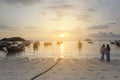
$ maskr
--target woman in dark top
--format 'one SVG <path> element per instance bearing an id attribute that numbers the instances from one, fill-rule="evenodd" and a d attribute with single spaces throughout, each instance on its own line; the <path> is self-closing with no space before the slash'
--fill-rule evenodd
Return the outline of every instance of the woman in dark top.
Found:
<path id="1" fill-rule="evenodd" d="M 106 58 L 109 63 L 110 60 L 110 49 L 111 51 L 109 44 L 107 44 L 106 51 Z"/>
<path id="2" fill-rule="evenodd" d="M 105 45 L 103 44 L 100 50 L 101 56 L 101 57 L 100 61 L 104 61 L 104 57 L 106 49 L 105 50 Z"/>

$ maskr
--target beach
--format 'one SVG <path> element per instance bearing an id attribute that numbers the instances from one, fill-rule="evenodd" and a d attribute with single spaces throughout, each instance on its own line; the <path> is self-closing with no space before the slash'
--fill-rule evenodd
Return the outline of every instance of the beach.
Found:
<path id="1" fill-rule="evenodd" d="M 37 75 L 45 71 L 46 71 L 46 72 L 35 79 L 33 80 L 120 80 L 120 59 L 112 59 L 111 62 L 107 62 L 105 61 L 103 62 L 99 61 L 99 58 L 82 58 L 78 59 L 72 58 L 63 58 L 53 67 L 49 70 L 47 72 L 46 70 L 48 69 L 56 63 L 58 59 L 52 58 L 36 58 L 32 59 L 26 58 L 11 58 L 7 57 L 5 58 L 0 58 L 0 80 L 30 80 Z"/>
<path id="2" fill-rule="evenodd" d="M 120 80 L 120 0 L 0 0 L 0 58 L 0 80 Z"/>

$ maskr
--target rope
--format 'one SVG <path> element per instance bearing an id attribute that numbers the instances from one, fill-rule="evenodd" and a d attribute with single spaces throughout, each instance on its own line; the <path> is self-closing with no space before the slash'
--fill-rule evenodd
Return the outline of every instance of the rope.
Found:
<path id="1" fill-rule="evenodd" d="M 30 79 L 31 80 L 33 80 L 44 74 L 49 71 L 55 66 L 63 59 L 61 58 L 59 58 L 56 63 L 46 70 L 39 74 Z"/>

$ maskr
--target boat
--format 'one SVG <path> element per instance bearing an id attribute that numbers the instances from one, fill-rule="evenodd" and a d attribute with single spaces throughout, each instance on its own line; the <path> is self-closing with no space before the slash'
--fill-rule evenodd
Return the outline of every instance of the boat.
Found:
<path id="1" fill-rule="evenodd" d="M 114 44 L 116 43 L 112 41 L 109 43 Z"/>
<path id="2" fill-rule="evenodd" d="M 90 39 L 86 39 L 84 40 L 88 42 L 89 41 L 93 41 Z"/>
<path id="3" fill-rule="evenodd" d="M 92 44 L 93 42 L 94 41 L 89 41 L 87 42 Z"/>
<path id="4" fill-rule="evenodd" d="M 120 47 L 120 40 L 115 40 L 115 43 L 117 47 Z"/>
<path id="5" fill-rule="evenodd" d="M 44 42 L 44 46 L 51 46 L 52 44 L 52 42 Z"/>
<path id="6" fill-rule="evenodd" d="M 25 50 L 25 47 L 23 45 L 19 45 L 15 44 L 17 45 L 11 45 L 7 47 L 7 54 L 16 53 L 21 52 Z"/>
<path id="7" fill-rule="evenodd" d="M 64 43 L 61 41 L 57 41 L 57 45 L 60 45 Z"/>
<path id="8" fill-rule="evenodd" d="M 90 39 L 85 39 L 85 41 L 88 41 L 86 42 L 92 44 L 94 42 Z"/>
<path id="9" fill-rule="evenodd" d="M 0 50 L 5 50 L 3 49 L 11 44 L 7 42 L 6 42 L 0 42 Z"/>
<path id="10" fill-rule="evenodd" d="M 82 48 L 82 44 L 80 40 L 78 43 L 78 47 L 79 49 Z"/>
<path id="11" fill-rule="evenodd" d="M 33 48 L 34 50 L 38 50 L 40 44 L 39 41 L 35 41 L 33 44 Z"/>
<path id="12" fill-rule="evenodd" d="M 25 41 L 22 43 L 26 46 L 30 46 L 32 42 L 33 41 Z"/>

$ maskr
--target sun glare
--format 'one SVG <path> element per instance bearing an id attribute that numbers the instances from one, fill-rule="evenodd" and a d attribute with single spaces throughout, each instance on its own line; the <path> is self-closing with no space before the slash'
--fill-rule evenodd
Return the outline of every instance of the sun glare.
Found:
<path id="1" fill-rule="evenodd" d="M 60 37 L 64 37 L 64 34 L 60 34 Z"/>

